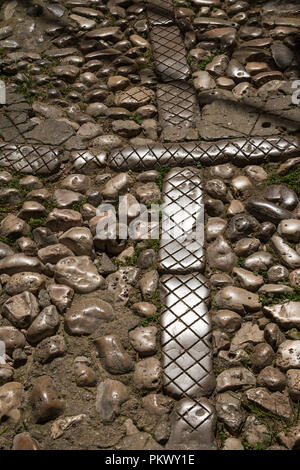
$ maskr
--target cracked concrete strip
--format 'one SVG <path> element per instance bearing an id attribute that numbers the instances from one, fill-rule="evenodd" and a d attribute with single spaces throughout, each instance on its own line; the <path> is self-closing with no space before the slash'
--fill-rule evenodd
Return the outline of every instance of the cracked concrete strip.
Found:
<path id="1" fill-rule="evenodd" d="M 209 294 L 209 290 L 206 283 L 206 279 L 201 274 L 193 273 L 185 275 L 164 275 L 160 278 L 162 298 L 164 309 L 161 317 L 162 337 L 162 357 L 164 390 L 169 394 L 178 398 L 185 397 L 196 397 L 207 396 L 211 394 L 215 385 L 212 358 L 212 350 L 210 342 L 211 336 L 211 323 L 206 304 Z"/>
<path id="2" fill-rule="evenodd" d="M 129 147 L 119 150 L 113 152 L 108 156 L 107 163 L 110 167 L 124 170 L 133 169 L 150 169 L 158 165 L 176 166 L 180 165 L 185 166 L 200 164 L 204 166 L 210 166 L 230 162 L 235 165 L 240 166 L 264 163 L 262 162 L 284 160 L 297 155 L 300 149 L 299 141 L 296 137 L 285 135 L 280 136 L 241 138 L 231 140 L 207 141 L 202 141 L 183 143 L 158 143 L 153 145 L 138 147 Z"/>
<path id="3" fill-rule="evenodd" d="M 193 271 L 203 271 L 205 263 L 204 250 L 204 205 L 201 184 L 201 179 L 198 171 L 194 168 L 174 168 L 168 174 L 165 181 L 163 193 L 163 213 L 162 218 L 160 247 L 159 254 L 159 270 L 163 272 L 174 273 L 185 273 Z"/>

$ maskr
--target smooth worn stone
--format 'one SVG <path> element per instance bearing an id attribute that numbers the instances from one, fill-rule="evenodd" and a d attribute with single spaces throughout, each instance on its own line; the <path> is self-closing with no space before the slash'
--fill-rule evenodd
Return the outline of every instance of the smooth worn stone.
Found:
<path id="1" fill-rule="evenodd" d="M 0 189 L 0 201 L 2 204 L 15 205 L 19 204 L 21 202 L 21 198 L 20 193 L 17 189 L 9 188 L 5 188 L 7 189 Z"/>
<path id="2" fill-rule="evenodd" d="M 300 302 L 290 301 L 288 302 L 264 307 L 264 312 L 283 327 L 288 328 L 299 327 L 300 321 Z"/>
<path id="3" fill-rule="evenodd" d="M 37 253 L 37 246 L 36 244 L 31 238 L 27 237 L 22 237 L 17 240 L 17 245 L 18 249 L 28 256 L 35 256 Z"/>
<path id="4" fill-rule="evenodd" d="M 255 233 L 256 237 L 261 241 L 265 243 L 268 241 L 276 230 L 276 226 L 273 223 L 269 222 L 265 222 L 261 223 L 258 229 Z"/>
<path id="5" fill-rule="evenodd" d="M 265 343 L 262 343 L 255 346 L 252 354 L 251 355 L 252 364 L 253 368 L 255 371 L 259 371 L 265 367 L 271 365 L 273 362 L 275 358 L 275 354 L 272 348 L 269 344 Z"/>
<path id="6" fill-rule="evenodd" d="M 226 72 L 226 76 L 229 78 L 233 79 L 234 81 L 241 82 L 249 80 L 251 76 L 250 75 L 245 69 L 242 64 L 237 61 L 236 59 L 232 59 L 229 63 Z"/>
<path id="7" fill-rule="evenodd" d="M 137 262 L 137 266 L 142 269 L 146 269 L 151 267 L 154 264 L 156 256 L 156 252 L 152 249 L 146 249 L 142 251 L 138 257 Z"/>
<path id="8" fill-rule="evenodd" d="M 116 445 L 116 449 L 120 451 L 125 450 L 143 450 L 141 451 L 150 450 L 161 450 L 164 448 L 157 443 L 149 433 L 143 432 L 139 432 L 135 425 L 133 423 L 131 419 L 129 419 L 124 422 L 126 429 L 127 435 Z"/>
<path id="9" fill-rule="evenodd" d="M 282 333 L 277 324 L 273 323 L 268 323 L 265 328 L 264 331 L 264 337 L 267 342 L 272 346 L 273 350 L 277 350 L 280 344 L 286 340 L 285 335 Z"/>
<path id="10" fill-rule="evenodd" d="M 39 450 L 39 447 L 36 441 L 31 437 L 29 433 L 23 433 L 18 434 L 14 436 L 12 450 L 25 450 L 30 451 Z"/>
<path id="11" fill-rule="evenodd" d="M 85 227 L 74 227 L 63 233 L 59 238 L 59 242 L 67 247 L 77 256 L 87 255 L 93 258 L 94 254 L 93 237 L 89 229 Z"/>
<path id="12" fill-rule="evenodd" d="M 241 367 L 234 367 L 220 373 L 217 377 L 216 382 L 216 392 L 223 392 L 227 390 L 231 390 L 234 391 L 239 389 L 245 386 L 250 386 L 248 385 L 256 386 L 256 379 L 252 372 L 245 368 Z"/>
<path id="13" fill-rule="evenodd" d="M 120 173 L 106 183 L 102 191 L 102 194 L 104 198 L 112 198 L 116 196 L 122 191 L 126 189 L 129 185 L 131 181 L 129 175 L 126 173 Z"/>
<path id="14" fill-rule="evenodd" d="M 132 305 L 132 309 L 139 315 L 143 317 L 151 316 L 155 314 L 157 310 L 156 306 L 153 304 L 146 302 L 137 302 Z"/>
<path id="15" fill-rule="evenodd" d="M 25 291 L 28 291 L 35 294 L 44 286 L 45 282 L 45 276 L 39 273 L 23 272 L 24 273 L 19 273 L 12 275 L 6 284 L 5 289 L 7 294 L 13 296 L 21 293 Z"/>
<path id="16" fill-rule="evenodd" d="M 210 278 L 210 284 L 214 286 L 215 287 L 221 288 L 224 287 L 235 284 L 234 283 L 233 280 L 228 274 L 222 273 L 218 273 L 220 274 L 213 274 Z"/>
<path id="17" fill-rule="evenodd" d="M 8 354 L 11 355 L 13 354 L 14 350 L 19 349 L 23 349 L 25 345 L 26 340 L 24 335 L 16 328 L 12 326 L 1 326 L 0 329 L 0 341 L 4 342 L 5 344 L 5 349 Z"/>
<path id="18" fill-rule="evenodd" d="M 217 200 L 210 198 L 208 199 L 206 199 L 205 202 L 206 211 L 210 217 L 217 217 L 222 215 L 224 211 L 224 204 L 221 200 Z"/>
<path id="19" fill-rule="evenodd" d="M 206 238 L 208 242 L 215 240 L 218 236 L 222 235 L 225 231 L 227 226 L 227 222 L 225 220 L 218 217 L 210 217 L 206 225 Z"/>
<path id="20" fill-rule="evenodd" d="M 267 294 L 271 294 L 278 295 L 292 293 L 293 291 L 293 289 L 289 286 L 283 284 L 277 285 L 279 284 L 264 284 L 259 290 L 260 293 Z"/>
<path id="21" fill-rule="evenodd" d="M 140 390 L 146 391 L 150 391 L 158 389 L 161 383 L 161 375 L 162 371 L 160 361 L 156 358 L 146 358 L 136 363 L 133 375 L 133 382 L 134 386 Z"/>
<path id="22" fill-rule="evenodd" d="M 141 131 L 141 126 L 135 122 L 131 120 L 117 120 L 112 123 L 112 131 L 116 133 L 123 137 L 128 138 L 134 137 L 138 135 Z"/>
<path id="23" fill-rule="evenodd" d="M 134 267 L 125 267 L 121 268 L 115 273 L 110 274 L 106 279 L 109 292 L 113 295 L 113 301 L 118 304 L 126 304 L 128 300 L 132 290 L 135 285 L 139 271 L 139 269 Z"/>
<path id="24" fill-rule="evenodd" d="M 54 335 L 59 326 L 60 320 L 59 315 L 55 306 L 51 305 L 42 310 L 38 315 L 33 321 L 27 331 L 26 336 L 29 343 L 34 344 L 38 343 L 45 338 Z"/>
<path id="25" fill-rule="evenodd" d="M 294 369 L 300 369 L 300 341 L 298 340 L 292 341 L 294 340 L 287 340 L 282 342 L 279 347 L 277 353 L 277 357 L 276 362 L 277 366 L 283 370 Z"/>
<path id="26" fill-rule="evenodd" d="M 236 287 L 232 286 L 229 286 L 222 289 L 216 294 L 215 299 L 215 305 L 220 309 L 228 309 L 244 315 L 250 312 L 254 311 L 258 311 L 261 307 L 261 303 L 258 295 L 241 288 Z"/>
<path id="27" fill-rule="evenodd" d="M 39 227 L 33 230 L 33 236 L 34 240 L 38 247 L 39 248 L 46 247 L 49 245 L 56 244 L 58 243 L 58 239 L 55 233 L 54 233 L 49 229 L 45 227 Z"/>
<path id="28" fill-rule="evenodd" d="M 94 296 L 81 296 L 80 298 L 74 301 L 71 307 L 64 316 L 64 325 L 67 332 L 72 335 L 87 335 L 92 333 L 104 322 L 111 322 L 115 317 L 114 310 L 110 304 Z"/>
<path id="29" fill-rule="evenodd" d="M 3 237 L 14 237 L 16 238 L 27 234 L 30 230 L 30 229 L 29 225 L 20 218 L 11 214 L 9 215 L 3 219 L 0 225 L 0 232 Z"/>
<path id="30" fill-rule="evenodd" d="M 79 256 L 77 257 L 67 257 L 59 261 L 54 268 L 54 274 L 56 282 L 63 284 L 65 284 L 74 289 L 75 292 L 83 294 L 91 292 L 104 286 L 105 281 L 98 273 L 97 269 L 88 256 Z"/>
<path id="31" fill-rule="evenodd" d="M 236 241 L 242 238 L 246 235 L 250 235 L 254 230 L 258 228 L 258 224 L 257 220 L 253 217 L 249 215 L 245 214 L 241 214 L 233 217 L 230 221 L 228 227 L 228 238 L 232 241 Z"/>
<path id="32" fill-rule="evenodd" d="M 22 219 L 27 221 L 32 218 L 36 218 L 37 219 L 42 217 L 46 215 L 46 210 L 44 206 L 38 202 L 34 201 L 25 201 L 22 206 L 20 211 L 17 215 Z"/>
<path id="33" fill-rule="evenodd" d="M 249 178 L 245 176 L 241 175 L 239 175 L 232 179 L 231 183 L 231 187 L 236 198 L 237 197 L 245 197 L 249 192 L 252 188 L 252 184 Z"/>
<path id="34" fill-rule="evenodd" d="M 77 136 L 78 136 L 84 141 L 88 141 L 97 137 L 103 134 L 104 133 L 103 128 L 101 125 L 94 123 L 90 122 L 86 122 L 81 125 L 77 132 Z"/>
<path id="35" fill-rule="evenodd" d="M 216 85 L 215 81 L 208 72 L 204 71 L 197 71 L 195 75 L 195 77 L 193 81 L 194 88 L 198 91 L 202 91 L 214 89 Z"/>
<path id="36" fill-rule="evenodd" d="M 282 70 L 284 70 L 288 68 L 291 64 L 294 58 L 294 54 L 293 54 L 292 50 L 282 43 L 274 43 L 271 47 L 272 56 L 277 66 Z"/>
<path id="37" fill-rule="evenodd" d="M 254 238 L 243 238 L 239 240 L 238 240 L 236 244 L 234 249 L 235 253 L 239 256 L 249 256 L 259 250 L 260 245 L 260 241 L 258 239 Z"/>
<path id="38" fill-rule="evenodd" d="M 235 351 L 248 345 L 254 345 L 263 342 L 264 338 L 264 334 L 257 324 L 252 324 L 249 322 L 245 322 L 242 326 L 233 337 L 230 347 L 231 351 Z"/>
<path id="39" fill-rule="evenodd" d="M 213 347 L 213 354 L 217 354 L 219 351 L 224 350 L 228 350 L 230 346 L 230 341 L 229 337 L 225 332 L 214 329 L 212 333 L 214 349 Z"/>
<path id="40" fill-rule="evenodd" d="M 129 332 L 129 337 L 131 344 L 136 351 L 142 356 L 147 356 L 155 354 L 157 350 L 157 335 L 158 331 L 155 326 L 150 326 L 146 327 L 140 326 Z"/>
<path id="41" fill-rule="evenodd" d="M 19 328 L 24 328 L 28 327 L 37 316 L 39 312 L 38 302 L 35 296 L 30 292 L 25 291 L 10 298 L 3 304 L 3 308 L 2 312 L 3 316 L 9 320 L 13 325 Z"/>
<path id="42" fill-rule="evenodd" d="M 216 268 L 224 272 L 230 272 L 235 265 L 237 261 L 237 256 L 233 252 L 230 246 L 221 234 L 212 244 L 208 246 L 207 251 L 207 262 L 212 268 Z"/>
<path id="43" fill-rule="evenodd" d="M 281 431 L 278 435 L 278 441 L 286 447 L 279 449 L 282 450 L 286 450 L 286 448 L 290 450 L 299 450 L 300 446 L 300 427 L 298 423 L 297 425 L 292 427 L 285 431 Z"/>
<path id="44" fill-rule="evenodd" d="M 286 372 L 288 390 L 291 397 L 291 398 L 295 401 L 299 400 L 300 394 L 300 371 L 295 369 L 295 370 L 291 369 Z"/>
<path id="45" fill-rule="evenodd" d="M 52 379 L 48 376 L 44 375 L 45 376 L 38 377 L 35 382 L 33 388 L 31 392 L 31 401 L 33 408 L 33 412 L 35 419 L 36 423 L 44 423 L 57 417 L 64 411 L 65 405 L 63 400 L 59 398 L 59 395 L 56 387 Z"/>
<path id="46" fill-rule="evenodd" d="M 252 292 L 256 292 L 264 283 L 264 278 L 260 275 L 256 275 L 249 271 L 242 268 L 235 267 L 232 271 L 234 277 L 236 277 L 240 283 L 241 287 L 242 287 Z"/>
<path id="47" fill-rule="evenodd" d="M 282 184 L 278 185 L 273 184 L 267 187 L 264 193 L 264 198 L 271 202 L 277 204 L 284 209 L 291 210 L 291 211 L 295 209 L 299 201 L 296 193 L 290 188 Z"/>
<path id="48" fill-rule="evenodd" d="M 289 280 L 292 287 L 300 287 L 300 269 L 297 269 L 293 271 L 289 274 Z M 288 271 L 285 276 L 286 278 L 288 275 Z"/>
<path id="49" fill-rule="evenodd" d="M 266 172 L 262 167 L 255 165 L 251 165 L 246 167 L 245 166 L 245 171 L 248 177 L 254 181 L 258 182 L 262 182 L 264 181 L 268 178 L 268 174 Z"/>
<path id="50" fill-rule="evenodd" d="M 142 184 L 138 184 L 135 189 L 135 192 L 138 199 L 141 203 L 152 203 L 157 200 L 159 200 L 161 195 L 158 187 L 155 182 L 150 182 L 148 183 Z"/>
<path id="51" fill-rule="evenodd" d="M 0 242 L 0 259 L 2 259 L 6 257 L 7 256 L 14 254 L 13 250 L 6 244 L 2 242 Z"/>
<path id="52" fill-rule="evenodd" d="M 55 264 L 62 259 L 66 258 L 67 257 L 73 256 L 74 254 L 69 248 L 64 245 L 60 243 L 54 245 L 50 245 L 39 250 L 38 251 L 38 256 L 41 261 L 45 264 L 48 263 Z"/>
<path id="53" fill-rule="evenodd" d="M 100 420 L 104 423 L 110 423 L 114 421 L 115 417 L 119 415 L 121 411 L 121 405 L 126 402 L 129 398 L 129 393 L 127 387 L 121 382 L 115 380 L 107 379 L 97 385 L 96 410 L 99 414 Z"/>
<path id="54" fill-rule="evenodd" d="M 239 439 L 235 438 L 228 438 L 224 441 L 224 445 L 222 450 L 227 451 L 235 451 L 244 450 L 244 447 L 242 443 Z"/>
<path id="55" fill-rule="evenodd" d="M 217 445 L 215 439 L 216 415 L 214 408 L 206 398 L 196 399 L 184 398 L 176 403 L 171 415 L 171 433 L 170 438 L 166 446 L 166 450 L 217 450 Z"/>
<path id="56" fill-rule="evenodd" d="M 261 251 L 257 251 L 257 252 L 251 255 L 246 258 L 244 263 L 244 267 L 252 271 L 266 270 L 272 266 L 273 264 L 273 258 L 272 254 L 267 252 Z"/>
<path id="57" fill-rule="evenodd" d="M 229 205 L 229 206 L 227 210 L 227 215 L 228 217 L 232 217 L 238 214 L 245 212 L 245 210 L 244 206 L 242 202 L 238 200 L 232 200 Z"/>
<path id="58" fill-rule="evenodd" d="M 293 243 L 299 243 L 300 241 L 300 220 L 296 219 L 290 219 L 288 220 L 282 220 L 278 226 L 277 231 L 280 236 L 289 241 Z"/>
<path id="59" fill-rule="evenodd" d="M 94 343 L 96 347 L 105 369 L 112 374 L 125 374 L 131 371 L 133 367 L 133 362 L 131 358 L 125 350 L 121 343 L 119 338 L 115 335 L 109 335 L 101 337 L 94 340 Z"/>
<path id="60" fill-rule="evenodd" d="M 275 283 L 285 279 L 288 278 L 289 274 L 289 272 L 287 268 L 281 265 L 275 265 L 270 268 L 269 269 L 267 273 L 269 283 L 270 282 Z M 291 285 L 293 285 L 292 282 Z"/>
<path id="61" fill-rule="evenodd" d="M 229 333 L 235 332 L 236 331 L 240 328 L 242 321 L 242 320 L 241 316 L 234 312 L 229 310 L 219 310 L 214 314 L 212 318 L 215 325 L 219 327 L 221 329 Z"/>
<path id="62" fill-rule="evenodd" d="M 93 144 L 95 147 L 99 147 L 100 149 L 105 151 L 109 151 L 112 149 L 120 147 L 122 144 L 122 140 L 119 136 L 112 134 L 105 134 L 107 135 L 100 136 L 93 140 Z"/>
<path id="63" fill-rule="evenodd" d="M 13 380 L 14 371 L 13 367 L 8 364 L 4 364 L 0 363 L 0 385 L 4 385 L 5 383 L 12 382 Z"/>
<path id="64" fill-rule="evenodd" d="M 281 220 L 288 219 L 293 219 L 293 214 L 287 210 L 278 206 L 271 202 L 266 201 L 266 200 L 255 197 L 250 197 L 246 202 L 246 209 L 252 214 L 259 220 L 263 222 L 267 220 L 273 223 L 278 224 Z"/>
<path id="65" fill-rule="evenodd" d="M 36 348 L 34 358 L 42 364 L 45 364 L 52 361 L 55 358 L 64 356 L 67 350 L 66 344 L 63 336 L 57 335 L 46 338 L 39 343 Z"/>
<path id="66" fill-rule="evenodd" d="M 24 391 L 22 383 L 12 381 L 0 387 L 0 421 L 3 417 L 7 418 L 16 424 L 20 419 L 21 414 L 20 409 L 22 404 L 22 400 Z"/>
<path id="67" fill-rule="evenodd" d="M 269 432 L 270 432 L 267 426 L 260 420 L 254 416 L 248 416 L 244 425 L 243 430 L 244 436 L 248 444 L 255 447 L 259 443 L 267 441 L 270 437 Z"/>
<path id="68" fill-rule="evenodd" d="M 277 368 L 271 366 L 267 366 L 260 372 L 257 378 L 257 385 L 261 387 L 265 387 L 269 389 L 269 390 L 273 392 L 278 391 L 283 391 L 286 385 L 286 378 L 284 374 Z"/>
<path id="69" fill-rule="evenodd" d="M 224 423 L 229 432 L 234 435 L 238 434 L 239 431 L 244 420 L 244 414 L 242 410 L 240 396 L 232 392 L 226 392 L 217 395 L 216 400 L 216 410 L 217 416 L 220 421 Z"/>
<path id="70" fill-rule="evenodd" d="M 130 80 L 127 77 L 115 75 L 116 76 L 109 77 L 107 84 L 108 88 L 114 91 L 121 90 L 125 88 L 130 84 Z"/>
<path id="71" fill-rule="evenodd" d="M 72 208 L 73 204 L 77 204 L 81 202 L 83 200 L 83 196 L 81 193 L 63 189 L 59 189 L 54 192 L 54 199 L 56 204 L 59 209 L 65 209 Z"/>
<path id="72" fill-rule="evenodd" d="M 224 55 L 219 55 L 213 58 L 213 59 L 206 67 L 206 71 L 208 71 L 212 75 L 216 77 L 224 75 L 228 65 L 229 61 L 228 57 L 227 56 L 223 54 Z"/>
<path id="73" fill-rule="evenodd" d="M 169 414 L 172 408 L 173 403 L 173 399 L 164 395 L 160 394 L 152 393 L 143 397 L 142 400 L 143 406 L 149 413 L 161 416 Z"/>
<path id="74" fill-rule="evenodd" d="M 258 388 L 254 388 L 246 391 L 246 396 L 248 400 L 263 408 L 264 410 L 269 411 L 281 418 L 288 420 L 288 421 L 292 419 L 293 415 L 289 400 L 286 396 L 279 392 L 270 393 L 265 389 L 260 387 Z"/>
<path id="75" fill-rule="evenodd" d="M 61 209 L 55 208 L 48 216 L 46 222 L 46 227 L 54 232 L 65 231 L 73 227 L 81 226 L 82 222 L 82 218 L 81 214 L 77 211 L 70 209 Z"/>
<path id="76" fill-rule="evenodd" d="M 235 173 L 235 167 L 230 163 L 226 163 L 218 165 L 210 167 L 210 173 L 212 177 L 228 180 L 232 179 Z"/>
<path id="77" fill-rule="evenodd" d="M 151 270 L 146 273 L 142 278 L 139 283 L 140 291 L 141 289 L 142 296 L 145 301 L 150 300 L 152 299 L 158 287 L 159 276 L 157 271 L 155 270 Z"/>
<path id="78" fill-rule="evenodd" d="M 279 257 L 283 263 L 287 265 L 290 269 L 296 269 L 300 267 L 300 255 L 292 248 L 290 246 L 287 242 L 283 241 L 285 240 L 279 236 L 275 234 L 271 237 L 271 242 L 275 252 Z"/>
<path id="79" fill-rule="evenodd" d="M 80 357 L 75 359 L 74 364 L 74 372 L 76 385 L 80 387 L 93 387 L 96 385 L 97 379 L 96 373 L 94 371 L 89 365 L 83 358 Z"/>

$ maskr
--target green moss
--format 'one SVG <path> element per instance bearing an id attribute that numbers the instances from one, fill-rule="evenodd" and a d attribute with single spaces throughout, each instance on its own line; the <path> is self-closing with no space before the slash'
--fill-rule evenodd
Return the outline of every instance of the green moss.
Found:
<path id="1" fill-rule="evenodd" d="M 279 184 L 283 184 L 294 190 L 299 197 L 300 195 L 300 164 L 298 164 L 292 168 L 287 174 L 283 175 L 279 175 L 274 172 L 271 173 L 266 183 L 268 185 Z"/>
<path id="2" fill-rule="evenodd" d="M 146 240 L 146 249 L 153 249 L 154 251 L 158 251 L 159 249 L 160 244 L 160 240 L 158 239 L 148 239 L 150 240 Z"/>
<path id="3" fill-rule="evenodd" d="M 245 259 L 244 257 L 239 257 L 237 262 L 237 266 L 242 267 L 244 267 Z"/>
<path id="4" fill-rule="evenodd" d="M 162 191 L 163 183 L 164 179 L 167 174 L 171 169 L 171 167 L 167 166 L 160 166 L 157 168 L 156 169 L 158 172 L 159 173 L 155 181 L 156 183 Z"/>
<path id="5" fill-rule="evenodd" d="M 31 104 L 35 101 L 37 97 L 33 95 L 31 91 L 33 87 L 32 78 L 28 75 L 24 74 L 24 80 L 23 82 L 18 84 L 16 88 L 17 93 L 22 94 L 28 103 Z"/>
<path id="6" fill-rule="evenodd" d="M 163 305 L 160 298 L 160 293 L 159 288 L 154 294 L 151 300 L 151 304 L 152 302 L 156 307 L 158 311 L 159 312 L 160 312 L 163 306 Z"/>
<path id="7" fill-rule="evenodd" d="M 43 217 L 39 218 L 30 218 L 28 222 L 29 226 L 33 229 L 37 228 L 41 226 L 45 226 L 46 218 L 47 217 Z"/>
<path id="8" fill-rule="evenodd" d="M 273 293 L 259 293 L 259 297 L 262 304 L 264 306 L 282 303 L 288 301 L 300 301 L 300 289 L 299 287 L 295 287 L 293 291 L 293 292 L 277 294 Z"/>
<path id="9" fill-rule="evenodd" d="M 79 213 L 81 209 L 84 204 L 86 204 L 86 200 L 84 198 L 82 201 L 78 202 L 74 202 L 72 205 L 72 210 L 79 211 Z"/>
<path id="10" fill-rule="evenodd" d="M 157 314 L 152 314 L 141 320 L 139 323 L 141 326 L 146 327 L 152 324 L 160 324 L 160 316 Z"/>
<path id="11" fill-rule="evenodd" d="M 135 114 L 134 115 L 129 118 L 129 119 L 134 121 L 135 122 L 140 125 L 141 123 L 142 125 L 142 121 L 143 121 L 141 117 Z"/>

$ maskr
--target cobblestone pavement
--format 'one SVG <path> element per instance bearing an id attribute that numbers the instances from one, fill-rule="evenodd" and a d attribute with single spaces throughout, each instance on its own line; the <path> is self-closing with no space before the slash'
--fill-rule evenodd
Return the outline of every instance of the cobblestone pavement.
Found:
<path id="1" fill-rule="evenodd" d="M 29 1 L 5 0 L 0 7 L 0 98 L 7 97 L 0 109 L 0 449 L 233 450 L 291 450 L 300 448 L 299 400 L 300 396 L 300 145 L 300 58 L 299 54 L 300 6 L 296 0 L 245 1 L 241 0 L 75 0 Z M 112 230 L 104 240 L 98 228 L 116 213 L 118 236 Z M 130 221 L 128 238 L 124 219 Z"/>

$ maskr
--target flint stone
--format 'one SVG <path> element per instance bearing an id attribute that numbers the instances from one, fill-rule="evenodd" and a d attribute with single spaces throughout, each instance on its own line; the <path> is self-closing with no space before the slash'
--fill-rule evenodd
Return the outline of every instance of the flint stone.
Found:
<path id="1" fill-rule="evenodd" d="M 155 358 L 148 358 L 140 361 L 136 364 L 135 369 L 133 375 L 133 382 L 134 386 L 140 390 L 146 390 L 150 391 L 155 390 L 160 386 L 161 380 L 161 376 L 162 372 L 161 365 L 159 360 Z"/>
<path id="2" fill-rule="evenodd" d="M 273 203 L 267 201 L 263 199 L 253 197 L 246 200 L 246 209 L 252 214 L 259 220 L 263 222 L 267 220 L 277 225 L 281 220 L 288 219 L 293 219 L 293 214 L 287 210 L 280 207 Z"/>
<path id="3" fill-rule="evenodd" d="M 50 377 L 45 375 L 45 376 L 38 377 L 33 387 L 31 394 L 31 400 L 33 408 L 33 412 L 35 419 L 36 423 L 44 423 L 55 418 L 61 414 L 64 410 L 65 405 L 63 400 L 59 398 L 58 392 L 54 383 Z"/>
<path id="4" fill-rule="evenodd" d="M 258 388 L 254 388 L 246 391 L 246 396 L 248 400 L 263 408 L 265 410 L 269 411 L 278 416 L 289 421 L 293 418 L 293 414 L 288 397 L 279 392 L 270 393 L 265 389 L 260 387 Z"/>
<path id="5" fill-rule="evenodd" d="M 224 238 L 223 236 L 218 236 L 216 240 L 207 248 L 207 262 L 212 268 L 216 268 L 224 272 L 230 272 L 235 265 L 237 261 L 237 256 L 233 252 L 230 246 Z"/>
<path id="6" fill-rule="evenodd" d="M 287 340 L 282 342 L 279 347 L 277 353 L 277 358 L 276 362 L 277 366 L 283 370 L 294 369 L 300 369 L 300 340 Z"/>
<path id="7" fill-rule="evenodd" d="M 13 325 L 19 328 L 24 328 L 28 327 L 37 316 L 39 312 L 38 302 L 33 294 L 25 291 L 25 292 L 16 295 L 7 300 L 3 305 L 2 313 Z"/>
<path id="8" fill-rule="evenodd" d="M 231 434 L 236 435 L 239 431 L 243 422 L 244 418 L 244 414 L 242 410 L 241 403 L 241 398 L 237 394 L 230 392 L 225 392 L 217 395 L 216 402 L 216 411 L 218 419 L 225 424 L 226 427 Z"/>
<path id="9" fill-rule="evenodd" d="M 232 310 L 243 315 L 244 315 L 250 312 L 259 310 L 261 307 L 261 303 L 258 295 L 247 291 L 247 290 L 232 286 L 229 286 L 222 289 L 216 294 L 215 299 L 215 304 L 218 308 Z"/>
<path id="10" fill-rule="evenodd" d="M 245 322 L 242 326 L 237 332 L 233 338 L 231 344 L 231 348 L 230 346 L 231 351 L 235 351 L 246 346 L 250 343 L 251 344 L 257 344 L 263 342 L 264 336 L 263 331 L 259 329 L 258 325 L 249 323 L 251 322 Z"/>
<path id="11" fill-rule="evenodd" d="M 286 385 L 286 378 L 284 374 L 277 368 L 271 366 L 267 366 L 262 370 L 261 371 L 257 378 L 257 385 L 261 387 L 265 387 L 272 391 L 272 392 L 279 391 L 283 391 Z"/>
<path id="12" fill-rule="evenodd" d="M 56 307 L 60 313 L 63 313 L 71 304 L 74 294 L 74 290 L 68 286 L 64 285 L 56 284 L 52 284 L 47 287 L 47 288 L 51 301 Z"/>
<path id="13" fill-rule="evenodd" d="M 104 423 L 108 423 L 113 422 L 116 416 L 120 414 L 120 409 L 122 404 L 126 402 L 129 398 L 129 393 L 127 387 L 122 383 L 115 380 L 107 379 L 100 383 L 97 388 L 96 405 L 96 409 L 100 416 L 100 420 Z"/>
<path id="14" fill-rule="evenodd" d="M 56 282 L 67 285 L 72 288 L 78 293 L 88 293 L 104 286 L 105 281 L 98 273 L 97 269 L 88 256 L 81 256 L 79 257 L 68 257 L 61 260 L 57 263 L 54 269 L 54 274 Z"/>
<path id="15" fill-rule="evenodd" d="M 23 292 L 28 291 L 35 294 L 44 286 L 45 282 L 45 276 L 39 273 L 23 272 L 24 273 L 19 273 L 12 275 L 8 281 L 5 286 L 5 290 L 7 294 L 12 296 Z"/>
<path id="16" fill-rule="evenodd" d="M 111 305 L 95 296 L 80 296 L 73 304 L 64 317 L 64 325 L 67 332 L 72 335 L 88 335 L 92 333 L 104 322 L 110 322 L 115 318 L 115 314 Z"/>
<path id="17" fill-rule="evenodd" d="M 58 243 L 59 244 L 50 245 L 46 247 L 42 248 L 38 250 L 38 256 L 40 259 L 44 264 L 49 263 L 54 264 L 58 263 L 61 259 L 63 259 L 67 257 L 74 256 L 73 252 L 66 246 L 64 244 Z"/>
<path id="18" fill-rule="evenodd" d="M 1 326 L 0 329 L 0 341 L 2 341 L 5 343 L 5 347 L 7 354 L 12 355 L 13 351 L 16 349 L 23 349 L 25 345 L 26 341 L 26 339 L 24 335 L 16 328 L 12 326 Z"/>
<path id="19" fill-rule="evenodd" d="M 243 386 L 256 385 L 256 381 L 255 377 L 252 372 L 245 368 L 241 367 L 233 367 L 235 368 L 228 369 L 222 372 L 217 376 L 216 383 L 216 392 L 223 392 L 227 390 L 231 390 L 234 391 L 239 389 L 243 387 Z"/>
<path id="20" fill-rule="evenodd" d="M 300 302 L 290 301 L 282 304 L 278 304 L 270 306 L 265 306 L 263 310 L 267 315 L 269 315 L 282 326 L 288 328 L 292 328 L 294 327 L 299 328 L 300 324 Z"/>
<path id="21" fill-rule="evenodd" d="M 10 419 L 15 423 L 19 421 L 20 417 L 20 413 L 19 408 L 21 407 L 23 394 L 24 390 L 22 384 L 18 382 L 10 382 L 0 387 L 0 422 L 4 416 Z"/>
<path id="22" fill-rule="evenodd" d="M 27 331 L 26 336 L 27 340 L 32 344 L 36 344 L 47 337 L 54 335 L 59 326 L 60 320 L 59 315 L 55 306 L 51 305 L 44 308 L 35 319 L 31 324 Z"/>
<path id="23" fill-rule="evenodd" d="M 131 358 L 125 350 L 121 343 L 119 339 L 116 335 L 108 335 L 95 339 L 94 343 L 98 351 L 99 355 L 102 360 L 105 369 L 112 374 L 124 374 L 130 372 L 133 367 L 133 362 Z"/>
<path id="24" fill-rule="evenodd" d="M 34 359 L 43 364 L 47 363 L 54 359 L 54 358 L 64 356 L 67 349 L 65 342 L 64 337 L 59 335 L 55 335 L 45 339 L 40 342 L 35 349 Z"/>

